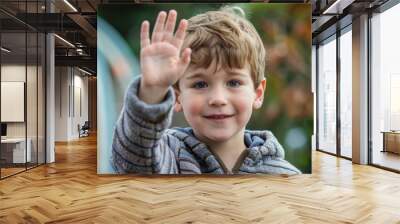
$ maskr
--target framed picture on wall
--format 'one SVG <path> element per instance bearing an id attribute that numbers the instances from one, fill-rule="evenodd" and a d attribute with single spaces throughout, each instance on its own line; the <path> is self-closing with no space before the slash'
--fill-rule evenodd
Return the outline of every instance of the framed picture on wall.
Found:
<path id="1" fill-rule="evenodd" d="M 98 174 L 118 173 L 125 174 L 280 174 L 290 175 L 311 172 L 311 136 L 313 128 L 313 100 L 311 89 L 311 12 L 309 4 L 223 3 L 156 3 L 128 5 L 101 5 L 98 11 L 98 126 Z"/>
<path id="2" fill-rule="evenodd" d="M 25 82 L 14 82 L 2 81 L 1 84 L 1 122 L 24 122 L 24 114 L 25 110 L 24 106 L 25 94 Z"/>

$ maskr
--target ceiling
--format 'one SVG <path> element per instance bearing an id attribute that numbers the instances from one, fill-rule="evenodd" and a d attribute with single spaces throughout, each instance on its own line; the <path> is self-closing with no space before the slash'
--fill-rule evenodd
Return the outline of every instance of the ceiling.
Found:
<path id="1" fill-rule="evenodd" d="M 15 58 L 21 57 L 28 52 L 28 56 L 36 52 L 37 46 L 42 47 L 42 44 L 36 43 L 36 35 L 28 35 L 27 41 L 25 38 L 25 28 L 29 31 L 50 32 L 54 32 L 64 39 L 73 44 L 74 47 L 66 43 L 59 38 L 55 38 L 56 52 L 56 65 L 85 66 L 92 71 L 96 71 L 96 44 L 97 40 L 96 31 L 96 22 L 97 8 L 99 4 L 134 4 L 138 2 L 153 2 L 149 0 L 67 0 L 36 0 L 32 1 L 20 0 L 0 0 L 0 22 L 2 33 L 2 46 L 13 49 L 14 53 L 7 56 L 12 59 L 11 55 Z M 360 12 L 376 7 L 388 0 L 290 0 L 286 1 L 278 0 L 263 1 L 257 0 L 253 2 L 279 2 L 302 3 L 311 3 L 312 7 L 313 38 L 320 36 L 337 21 L 348 15 L 355 15 Z M 194 2 L 189 0 L 174 0 L 174 2 Z M 26 41 L 28 43 L 26 51 L 25 48 Z M 161 0 L 155 2 L 167 2 Z M 204 3 L 208 0 L 200 0 Z M 53 12 L 49 13 L 51 7 Z"/>

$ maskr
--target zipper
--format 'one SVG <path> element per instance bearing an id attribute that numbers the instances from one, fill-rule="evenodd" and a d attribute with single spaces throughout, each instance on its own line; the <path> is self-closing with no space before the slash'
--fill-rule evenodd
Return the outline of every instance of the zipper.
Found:
<path id="1" fill-rule="evenodd" d="M 228 170 L 226 166 L 220 157 L 215 153 L 210 150 L 210 151 L 214 156 L 221 166 L 224 172 L 224 174 L 237 174 L 240 168 L 243 163 L 244 160 L 247 156 L 249 151 L 246 148 L 239 156 L 234 165 L 232 168 L 232 170 Z"/>

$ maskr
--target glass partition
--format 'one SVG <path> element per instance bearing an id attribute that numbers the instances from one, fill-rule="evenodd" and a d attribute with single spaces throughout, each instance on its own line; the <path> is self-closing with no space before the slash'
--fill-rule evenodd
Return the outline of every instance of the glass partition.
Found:
<path id="1" fill-rule="evenodd" d="M 36 29 L 31 28 L 27 26 L 27 97 L 26 101 L 27 105 L 27 141 L 28 147 L 27 149 L 28 151 L 30 146 L 31 155 L 30 162 L 26 163 L 28 168 L 34 167 L 38 165 L 38 105 L 38 87 L 39 65 L 39 34 Z M 32 14 L 40 12 L 39 7 L 40 7 L 38 1 L 32 2 L 27 2 L 27 6 L 26 11 Z M 31 19 L 31 22 L 38 24 L 38 17 L 36 16 Z"/>
<path id="2" fill-rule="evenodd" d="M 26 169 L 26 162 L 30 162 L 31 153 L 26 141 L 26 93 L 26 81 L 27 69 L 26 62 L 27 58 L 26 45 L 26 34 L 24 30 L 23 32 L 2 32 L 1 37 L 2 52 L 1 61 L 1 119 L 2 127 L 1 152 L 2 166 L 1 175 L 4 177 L 20 172 Z"/>
<path id="3" fill-rule="evenodd" d="M 37 132 L 38 130 L 37 139 L 37 154 L 38 152 L 37 160 L 38 164 L 44 164 L 46 156 L 45 153 L 45 91 L 45 86 L 46 88 L 45 81 L 45 68 L 46 62 L 45 64 L 46 57 L 45 46 L 46 42 L 44 33 L 38 33 L 38 64 L 37 69 L 38 67 L 37 84 L 37 103 L 38 101 L 37 110 Z"/>
<path id="4" fill-rule="evenodd" d="M 37 150 L 38 149 L 37 144 L 37 125 L 38 127 L 37 120 L 38 122 L 37 115 L 38 117 L 37 108 L 38 103 L 37 100 L 37 93 L 38 89 L 37 87 L 38 65 L 37 67 L 38 59 L 38 51 L 37 47 L 38 43 L 38 37 L 37 32 L 29 31 L 27 34 L 27 53 L 28 51 L 27 59 L 28 57 L 27 66 L 27 97 L 26 101 L 27 105 L 27 142 L 28 146 L 27 149 L 31 151 L 29 160 L 27 164 L 28 168 L 32 167 L 37 165 L 37 159 L 38 155 Z"/>
<path id="5" fill-rule="evenodd" d="M 399 30 L 395 28 L 400 20 L 400 3 L 382 13 L 374 15 L 371 20 L 372 38 L 372 52 L 371 59 L 372 57 L 371 87 L 371 119 L 372 123 L 371 127 L 372 147 L 372 164 L 400 171 L 400 105 L 399 101 L 400 89 L 400 64 L 398 60 L 398 54 L 400 50 L 399 40 L 400 36 Z"/>
<path id="6" fill-rule="evenodd" d="M 1 179 L 37 166 L 37 165 L 45 163 L 45 61 L 46 57 L 45 46 L 45 35 L 35 28 L 18 20 L 11 15 L 0 12 L 0 37 L 1 55 L 0 59 L 1 103 L 1 122 L 2 136 L 0 148 L 0 177 Z M 18 4 L 19 13 L 27 12 L 30 13 L 44 13 L 43 9 L 44 1 L 20 1 Z M 4 6 L 2 2 L 0 6 Z"/>
<path id="7" fill-rule="evenodd" d="M 320 44 L 318 48 L 318 96 L 318 150 L 336 154 L 336 84 L 336 36 L 333 36 L 326 41 Z"/>

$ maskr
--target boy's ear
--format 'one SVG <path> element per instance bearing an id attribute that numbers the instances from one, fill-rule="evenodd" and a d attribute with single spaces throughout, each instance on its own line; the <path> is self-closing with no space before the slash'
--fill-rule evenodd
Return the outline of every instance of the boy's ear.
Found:
<path id="1" fill-rule="evenodd" d="M 264 94 L 266 87 L 266 79 L 264 78 L 260 83 L 258 87 L 255 89 L 256 97 L 253 103 L 253 107 L 254 109 L 258 109 L 261 108 L 262 104 L 263 104 Z"/>
<path id="2" fill-rule="evenodd" d="M 175 96 L 175 100 L 176 98 L 175 102 L 174 107 L 175 112 L 181 112 L 182 110 L 182 106 L 180 102 L 180 91 L 178 89 L 174 88 Z"/>

